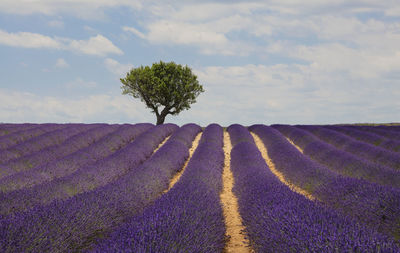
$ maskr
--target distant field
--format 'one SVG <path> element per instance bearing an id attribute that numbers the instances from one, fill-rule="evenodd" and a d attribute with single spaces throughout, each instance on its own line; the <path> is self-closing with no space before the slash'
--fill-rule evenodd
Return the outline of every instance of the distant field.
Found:
<path id="1" fill-rule="evenodd" d="M 224 128 L 214 123 L 204 128 L 194 124 L 188 124 L 181 127 L 171 124 L 156 126 L 146 123 L 132 124 L 14 124 L 0 123 L 0 252 L 400 252 L 400 124 L 283 125 L 254 125 L 247 127 L 236 124 Z"/>

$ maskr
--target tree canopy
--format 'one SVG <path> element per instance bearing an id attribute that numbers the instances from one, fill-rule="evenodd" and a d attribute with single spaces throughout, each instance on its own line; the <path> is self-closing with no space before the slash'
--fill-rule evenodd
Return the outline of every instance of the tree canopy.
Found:
<path id="1" fill-rule="evenodd" d="M 127 73 L 125 78 L 121 78 L 123 94 L 127 94 L 131 95 L 135 98 L 140 98 L 152 112 L 156 114 L 157 120 L 157 125 L 164 123 L 165 118 L 168 114 L 175 115 L 179 114 L 181 111 L 189 109 L 191 104 L 195 103 L 198 95 L 205 90 L 199 83 L 196 76 L 187 65 L 183 66 L 174 62 L 165 63 L 161 61 L 158 63 L 154 63 L 151 67 L 147 66 L 142 66 L 132 69 Z"/>

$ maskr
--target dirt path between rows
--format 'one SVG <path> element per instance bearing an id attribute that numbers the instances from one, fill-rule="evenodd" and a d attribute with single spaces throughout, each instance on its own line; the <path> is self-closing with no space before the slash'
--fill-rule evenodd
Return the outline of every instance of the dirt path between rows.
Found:
<path id="1" fill-rule="evenodd" d="M 304 153 L 302 148 L 297 145 L 290 139 L 286 137 L 285 137 L 288 141 L 290 143 L 295 147 L 302 153 Z"/>
<path id="2" fill-rule="evenodd" d="M 238 208 L 238 203 L 237 199 L 232 190 L 234 184 L 234 180 L 232 172 L 230 168 L 230 154 L 232 147 L 229 135 L 225 130 L 224 132 L 224 152 L 225 156 L 223 173 L 222 177 L 223 183 L 223 189 L 220 195 L 222 205 L 226 228 L 226 236 L 228 240 L 225 246 L 224 252 L 237 253 L 252 252 L 249 247 L 249 243 L 242 232 L 244 229 Z"/>
<path id="3" fill-rule="evenodd" d="M 172 135 L 170 135 L 166 137 L 157 147 L 153 152 L 152 154 L 155 154 L 168 140 L 171 136 Z"/>
<path id="4" fill-rule="evenodd" d="M 276 169 L 275 165 L 271 159 L 268 155 L 267 149 L 262 141 L 257 135 L 252 132 L 251 133 L 252 135 L 256 144 L 268 166 L 272 172 L 280 181 L 286 185 L 293 191 L 302 195 L 311 200 L 315 200 L 315 197 L 314 197 L 310 194 L 297 186 L 287 181 L 282 173 Z"/>
<path id="5" fill-rule="evenodd" d="M 201 131 L 195 138 L 190 149 L 189 150 L 189 156 L 182 168 L 181 170 L 176 173 L 170 181 L 168 189 L 164 190 L 163 193 L 165 193 L 169 191 L 179 180 L 181 176 L 186 168 L 188 164 L 191 159 L 194 152 L 198 146 L 202 135 Z"/>

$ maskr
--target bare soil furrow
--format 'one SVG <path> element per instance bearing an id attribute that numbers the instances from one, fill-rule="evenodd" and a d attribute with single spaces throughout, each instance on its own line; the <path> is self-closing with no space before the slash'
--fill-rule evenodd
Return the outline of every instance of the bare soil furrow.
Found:
<path id="1" fill-rule="evenodd" d="M 303 149 L 297 145 L 290 139 L 287 137 L 285 137 L 288 141 L 290 143 L 295 147 L 302 153 L 304 153 Z"/>
<path id="2" fill-rule="evenodd" d="M 232 148 L 230 138 L 228 132 L 224 132 L 224 151 L 225 157 L 223 173 L 222 177 L 223 183 L 223 189 L 220 195 L 224 216 L 226 227 L 226 236 L 228 239 L 224 251 L 226 252 L 239 253 L 252 252 L 249 246 L 249 243 L 243 232 L 245 228 L 243 225 L 239 210 L 238 202 L 237 198 L 233 192 L 232 189 L 234 185 L 234 178 L 232 172 L 230 168 L 230 155 Z"/>
<path id="3" fill-rule="evenodd" d="M 167 193 L 179 180 L 184 171 L 188 164 L 191 159 L 192 156 L 197 147 L 198 147 L 200 139 L 201 139 L 202 133 L 200 132 L 195 138 L 193 141 L 191 148 L 189 150 L 189 156 L 181 170 L 176 173 L 170 181 L 168 189 L 164 190 L 163 194 L 164 193 Z"/>
<path id="4" fill-rule="evenodd" d="M 268 166 L 275 176 L 284 184 L 288 186 L 291 190 L 304 196 L 311 200 L 315 200 L 316 198 L 304 190 L 293 184 L 292 184 L 286 180 L 283 174 L 277 170 L 272 160 L 268 155 L 267 149 L 266 148 L 261 139 L 255 134 L 251 132 L 252 135 L 256 144 Z"/>

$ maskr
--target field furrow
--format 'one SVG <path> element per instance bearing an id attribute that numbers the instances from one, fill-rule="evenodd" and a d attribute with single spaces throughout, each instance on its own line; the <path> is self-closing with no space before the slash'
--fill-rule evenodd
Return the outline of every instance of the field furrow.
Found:
<path id="1" fill-rule="evenodd" d="M 217 125 L 210 125 L 204 130 L 201 140 L 181 178 L 172 189 L 158 199 L 150 206 L 144 210 L 143 214 L 133 217 L 119 227 L 106 239 L 98 243 L 92 252 L 201 252 L 221 252 L 224 246 L 224 239 L 225 230 L 221 205 L 219 199 L 219 193 L 222 188 L 222 174 L 224 157 L 223 150 L 223 132 L 221 127 Z"/>
<path id="2" fill-rule="evenodd" d="M 345 216 L 330 209 L 317 201 L 312 201 L 300 194 L 293 191 L 273 174 L 265 162 L 247 129 L 242 126 L 234 125 L 227 129 L 232 132 L 233 148 L 231 154 L 231 165 L 236 183 L 234 190 L 239 200 L 239 209 L 242 216 L 251 245 L 257 252 L 344 252 L 351 251 L 360 245 L 359 252 L 370 252 L 380 249 L 380 245 L 384 245 L 385 249 L 396 249 L 396 246 L 390 238 L 384 236 L 373 230 L 364 227 L 350 217 Z M 235 134 L 241 131 L 243 135 L 248 135 L 247 142 L 242 139 L 238 142 L 234 142 Z M 235 127 L 235 131 L 229 130 Z"/>
<path id="3" fill-rule="evenodd" d="M 340 126 L 324 126 L 325 128 L 337 131 L 355 139 L 359 141 L 367 143 L 395 152 L 399 152 L 400 150 L 400 141 L 392 140 L 374 133 L 367 132 L 355 129 L 350 127 Z"/>
<path id="4" fill-rule="evenodd" d="M 0 178 L 4 177 L 17 172 L 24 170 L 26 167 L 30 168 L 34 165 L 28 164 L 22 167 L 16 166 L 11 166 L 20 159 L 23 160 L 24 156 L 35 155 L 34 153 L 46 149 L 46 148 L 53 149 L 69 138 L 83 131 L 89 130 L 95 126 L 93 125 L 84 125 L 80 126 L 70 126 L 66 128 L 61 129 L 49 132 L 24 142 L 2 151 L 0 151 L 0 159 L 4 162 L 0 165 L 1 169 Z"/>
<path id="5" fill-rule="evenodd" d="M 400 252 L 400 153 L 398 149 L 400 130 L 397 126 L 333 125 L 254 125 L 247 127 L 234 123 L 225 129 L 215 123 L 203 128 L 195 124 L 177 125 L 168 123 L 155 126 L 149 123 L 127 124 L 0 124 L 0 202 L 0 252 L 176 252 L 283 252 Z"/>
<path id="6" fill-rule="evenodd" d="M 188 164 L 192 157 L 194 152 L 197 148 L 199 144 L 200 139 L 201 139 L 202 134 L 201 132 L 197 134 L 197 135 L 193 141 L 192 145 L 189 150 L 189 156 L 182 168 L 181 170 L 177 171 L 170 181 L 167 189 L 163 191 L 163 194 L 167 193 L 168 191 L 172 189 L 174 185 L 178 182 L 185 170 Z"/>
<path id="7" fill-rule="evenodd" d="M 36 127 L 24 130 L 14 132 L 11 134 L 3 136 L 0 137 L 0 152 L 1 152 L 20 143 L 24 142 L 41 135 L 46 133 L 49 132 L 68 127 L 68 124 L 41 124 Z M 5 161 L 0 160 L 0 163 L 3 163 Z"/>
<path id="8" fill-rule="evenodd" d="M 400 153 L 389 151 L 383 148 L 378 147 L 373 145 L 358 141 L 350 137 L 338 132 L 318 126 L 305 126 L 296 126 L 299 128 L 306 130 L 310 132 L 322 140 L 333 145 L 338 148 L 370 161 L 376 163 L 386 166 L 393 169 L 400 170 Z"/>
<path id="9" fill-rule="evenodd" d="M 231 154 L 232 146 L 230 137 L 228 132 L 224 132 L 224 153 L 225 157 L 224 162 L 224 167 L 222 176 L 223 184 L 223 188 L 220 194 L 221 203 L 223 208 L 224 218 L 226 229 L 226 233 L 227 241 L 223 252 L 235 253 L 235 252 L 239 253 L 252 252 L 251 248 L 250 248 L 248 239 L 245 237 L 244 233 L 245 227 L 243 226 L 242 219 L 239 213 L 237 197 L 235 195 L 232 190 L 235 183 L 234 178 L 232 172 L 230 168 L 231 158 Z"/>
<path id="10" fill-rule="evenodd" d="M 79 140 L 87 143 L 74 152 L 59 159 L 36 167 L 26 171 L 15 174 L 5 178 L 1 182 L 0 189 L 4 192 L 30 187 L 59 178 L 64 177 L 78 170 L 79 168 L 93 164 L 102 159 L 112 154 L 125 146 L 138 136 L 152 127 L 152 124 L 139 124 L 137 125 L 126 125 L 118 127 L 115 131 L 110 132 L 105 135 L 103 134 L 91 136 L 87 139 L 85 138 Z M 73 141 L 72 145 L 80 147 L 80 143 Z"/>
<path id="11" fill-rule="evenodd" d="M 251 133 L 254 139 L 255 143 L 266 163 L 271 171 L 283 184 L 287 186 L 293 191 L 297 193 L 302 195 L 311 200 L 315 200 L 315 197 L 313 196 L 308 192 L 300 188 L 286 180 L 284 175 L 278 170 L 277 170 L 275 165 L 272 160 L 268 155 L 267 148 L 266 150 L 265 146 L 262 141 L 256 134 L 252 133 Z"/>
<path id="12" fill-rule="evenodd" d="M 395 131 L 393 128 L 386 126 L 347 126 L 350 128 L 358 130 L 372 133 L 391 139 L 395 141 L 400 141 L 400 133 L 399 131 Z"/>
<path id="13" fill-rule="evenodd" d="M 37 124 L 6 124 L 2 123 L 4 124 L 0 124 L 0 137 L 6 135 L 11 134 L 15 132 L 26 130 L 34 128 L 38 126 Z"/>
<path id="14" fill-rule="evenodd" d="M 125 176 L 111 183 L 92 191 L 77 195 L 66 200 L 56 201 L 48 205 L 38 206 L 26 212 L 3 218 L 0 222 L 0 244 L 3 252 L 22 252 L 28 250 L 38 252 L 55 252 L 80 251 L 90 248 L 94 242 L 107 234 L 109 230 L 123 222 L 126 218 L 142 212 L 144 208 L 152 202 L 167 188 L 170 179 L 183 165 L 188 156 L 188 143 L 191 143 L 201 128 L 195 125 L 188 125 L 177 130 L 170 138 L 156 153 L 136 170 L 128 172 Z"/>
<path id="15" fill-rule="evenodd" d="M 294 184 L 313 195 L 316 198 L 330 207 L 353 217 L 363 224 L 400 240 L 400 190 L 392 187 L 383 186 L 358 179 L 345 177 L 337 174 L 320 164 L 305 156 L 292 145 L 286 139 L 277 129 L 263 125 L 254 125 L 249 129 L 260 137 L 267 149 L 269 155 L 276 167 L 285 177 L 290 183 Z"/>
<path id="16" fill-rule="evenodd" d="M 78 133 L 70 137 L 60 144 L 47 147 L 41 150 L 8 162 L 3 166 L 15 171 L 26 171 L 30 169 L 49 162 L 57 160 L 91 144 L 95 141 L 109 133 L 116 130 L 120 126 L 116 125 L 99 125 L 89 129 Z"/>
<path id="17" fill-rule="evenodd" d="M 153 152 L 156 147 L 169 135 L 178 128 L 175 124 L 166 124 L 149 129 L 140 135 L 132 142 L 103 159 L 99 160 L 93 164 L 79 168 L 73 173 L 68 175 L 34 187 L 11 192 L 0 195 L 0 214 L 7 215 L 16 212 L 23 211 L 38 205 L 48 204 L 56 200 L 66 199 L 83 192 L 90 191 L 116 180 L 127 172 L 136 170 Z"/>
<path id="18" fill-rule="evenodd" d="M 368 160 L 361 158 L 343 150 L 339 149 L 332 145 L 322 141 L 318 138 L 307 131 L 292 126 L 284 125 L 275 125 L 274 128 L 278 130 L 288 138 L 291 143 L 301 150 L 302 153 L 321 164 L 326 166 L 333 171 L 345 176 L 356 178 L 362 178 L 368 181 L 388 186 L 400 187 L 400 171 L 383 166 L 379 164 L 373 163 Z"/>

